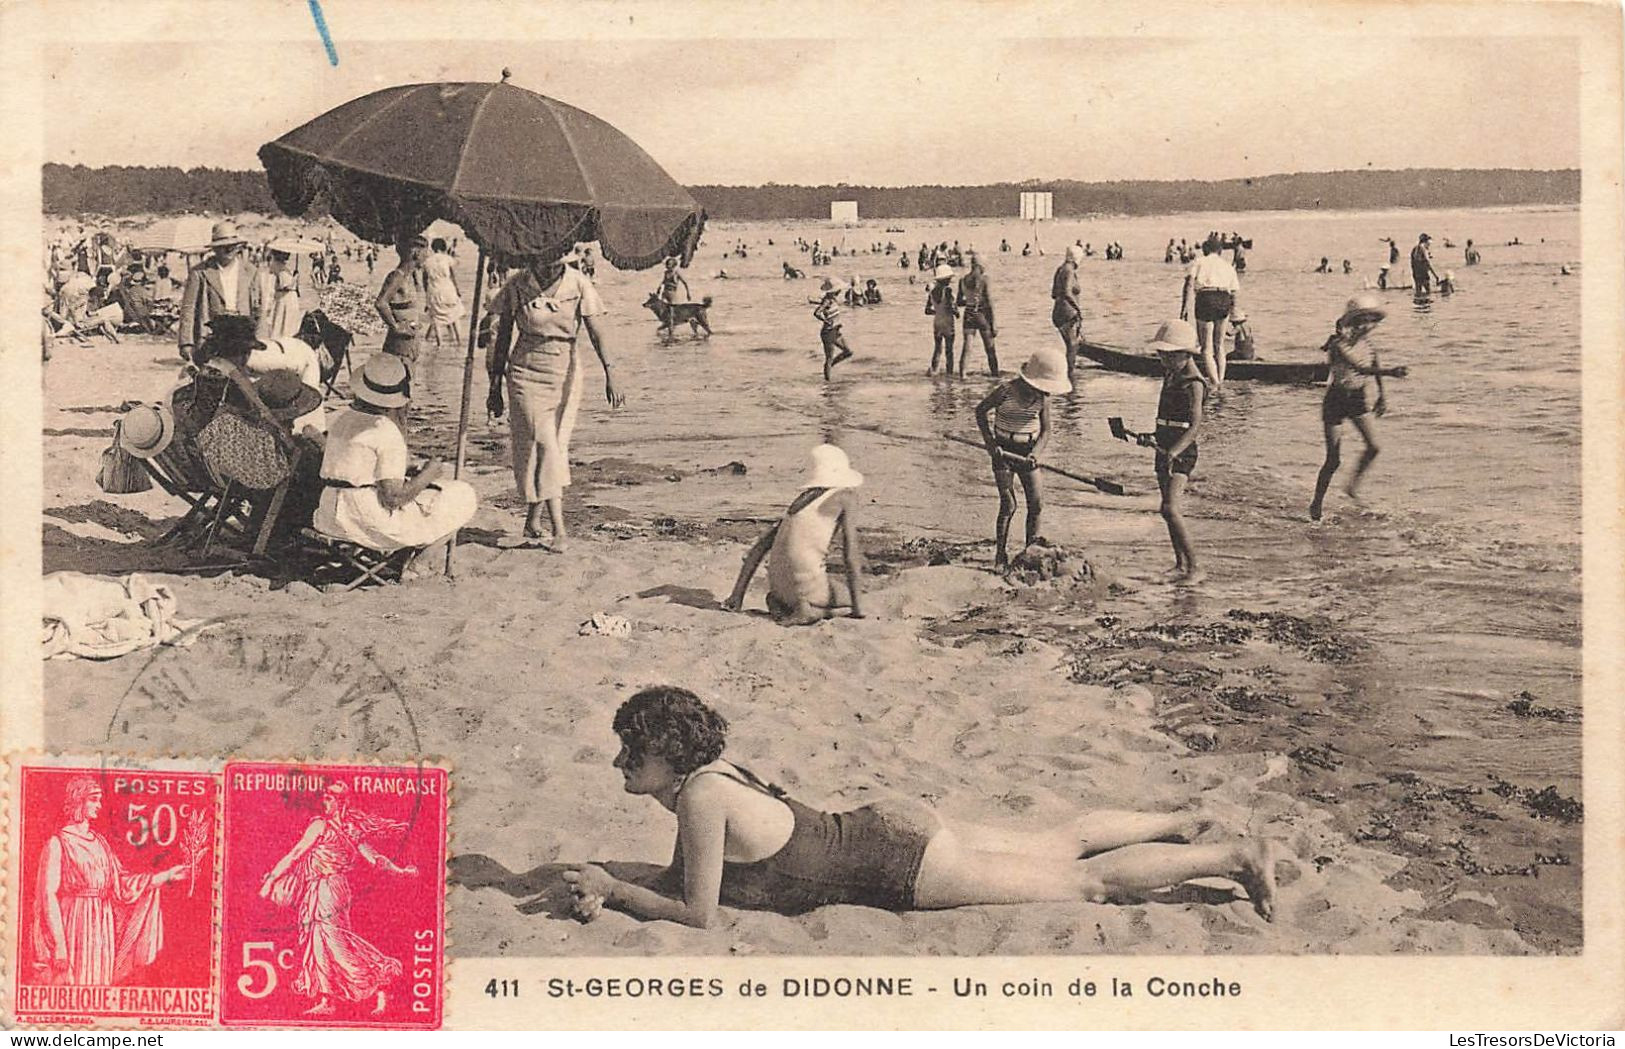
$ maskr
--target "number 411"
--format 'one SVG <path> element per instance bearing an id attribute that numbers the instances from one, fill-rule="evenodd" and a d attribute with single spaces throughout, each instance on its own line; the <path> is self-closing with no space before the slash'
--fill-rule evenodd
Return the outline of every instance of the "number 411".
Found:
<path id="1" fill-rule="evenodd" d="M 483 991 L 490 997 L 496 998 L 519 997 L 520 982 L 516 979 L 491 979 Z"/>

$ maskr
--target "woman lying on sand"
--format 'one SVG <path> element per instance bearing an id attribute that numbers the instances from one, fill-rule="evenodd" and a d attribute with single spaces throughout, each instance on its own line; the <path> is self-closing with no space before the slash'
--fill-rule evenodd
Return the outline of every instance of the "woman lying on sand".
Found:
<path id="1" fill-rule="evenodd" d="M 721 904 L 795 915 L 827 904 L 858 904 L 899 911 L 990 904 L 1080 900 L 1100 902 L 1122 895 L 1138 895 L 1202 877 L 1225 877 L 1240 883 L 1260 915 L 1272 919 L 1275 902 L 1273 845 L 1239 839 L 1209 844 L 1178 844 L 1205 831 L 1211 822 L 1191 813 L 1157 814 L 1100 810 L 1050 828 L 1016 831 L 946 821 L 918 802 L 877 803 L 837 815 L 811 809 L 722 757 L 728 723 L 688 690 L 660 685 L 634 694 L 616 713 L 612 724 L 623 745 L 613 764 L 623 773 L 627 793 L 649 795 L 677 816 L 677 836 L 671 863 L 657 883 L 681 895 L 674 896 L 618 879 L 591 863 L 565 871 L 578 915 L 589 918 L 605 905 L 639 916 L 708 928 Z"/>

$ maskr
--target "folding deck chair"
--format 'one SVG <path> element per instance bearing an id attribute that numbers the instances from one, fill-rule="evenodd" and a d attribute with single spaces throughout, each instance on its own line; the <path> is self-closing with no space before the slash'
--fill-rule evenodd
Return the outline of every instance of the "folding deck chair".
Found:
<path id="1" fill-rule="evenodd" d="M 313 562 L 310 574 L 312 583 L 321 586 L 329 584 L 342 593 L 370 584 L 385 585 L 399 584 L 406 564 L 420 548 L 408 547 L 386 554 L 349 541 L 326 535 L 311 528 L 302 528 L 298 534 Z"/>

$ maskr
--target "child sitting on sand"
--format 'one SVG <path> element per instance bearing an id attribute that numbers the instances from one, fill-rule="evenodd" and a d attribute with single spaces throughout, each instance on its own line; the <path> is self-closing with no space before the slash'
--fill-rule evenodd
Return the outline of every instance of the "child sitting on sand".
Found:
<path id="1" fill-rule="evenodd" d="M 1038 460 L 1050 432 L 1048 395 L 1071 392 L 1072 386 L 1066 374 L 1066 359 L 1060 351 L 1048 348 L 1039 350 L 1023 365 L 1018 376 L 994 389 L 975 409 L 977 423 L 990 456 L 1000 502 L 996 526 L 995 571 L 1005 571 L 1009 566 L 1007 547 L 1008 531 L 1016 506 L 1015 481 L 1019 477 L 1027 507 L 1025 539 L 1029 546 L 1038 539 L 1042 506 L 1040 482 L 1037 473 Z"/>
<path id="2" fill-rule="evenodd" d="M 604 905 L 647 919 L 674 921 L 704 929 L 716 920 L 719 904 L 795 915 L 829 904 L 853 904 L 899 911 L 1050 901 L 1093 901 L 1134 897 L 1199 878 L 1219 877 L 1237 881 L 1260 916 L 1271 920 L 1275 907 L 1275 846 L 1240 838 L 1205 844 L 1180 844 L 1204 832 L 1212 822 L 1196 814 L 1096 810 L 1058 825 L 1019 831 L 946 821 L 923 803 L 911 800 L 883 801 L 836 815 L 813 809 L 723 758 L 728 723 L 691 692 L 669 685 L 642 690 L 620 706 L 612 725 L 622 744 L 613 765 L 623 773 L 625 792 L 650 796 L 677 817 L 677 834 L 671 864 L 650 887 L 619 879 L 593 863 L 576 866 L 564 872 L 578 916 L 590 919 Z"/>
<path id="3" fill-rule="evenodd" d="M 816 303 L 818 308 L 813 311 L 813 316 L 821 322 L 820 336 L 824 357 L 823 374 L 826 381 L 830 380 L 833 367 L 853 355 L 842 334 L 840 297 L 842 286 L 830 278 L 825 278 L 820 287 L 821 296 L 815 299 L 809 298 L 809 303 Z"/>
<path id="4" fill-rule="evenodd" d="M 858 488 L 863 482 L 863 475 L 851 467 L 845 451 L 827 443 L 812 449 L 810 476 L 780 522 L 766 532 L 748 552 L 732 592 L 723 607 L 736 612 L 742 605 L 747 589 L 764 556 L 769 557 L 767 607 L 774 617 L 787 625 L 807 625 L 831 617 L 838 609 L 849 608 L 852 618 L 863 618 L 858 603 L 861 556 L 855 521 Z M 828 576 L 826 563 L 828 547 L 838 526 L 842 529 L 845 581 Z"/>
<path id="5" fill-rule="evenodd" d="M 1205 382 L 1194 360 L 1200 348 L 1195 328 L 1183 320 L 1168 320 L 1160 326 L 1150 345 L 1162 358 L 1164 377 L 1158 403 L 1155 434 L 1141 441 L 1157 448 L 1155 470 L 1161 496 L 1160 512 L 1165 521 L 1175 556 L 1174 574 L 1181 585 L 1194 585 L 1203 579 L 1181 511 L 1185 487 L 1198 458 L 1197 440 L 1201 426 Z"/>

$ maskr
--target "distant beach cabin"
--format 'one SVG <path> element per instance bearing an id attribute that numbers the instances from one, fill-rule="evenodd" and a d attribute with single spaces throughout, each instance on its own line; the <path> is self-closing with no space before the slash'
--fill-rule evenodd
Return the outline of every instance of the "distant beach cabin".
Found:
<path id="1" fill-rule="evenodd" d="M 830 218 L 833 223 L 855 224 L 859 221 L 858 206 L 857 201 L 847 200 L 845 201 L 832 201 L 830 205 Z"/>
<path id="2" fill-rule="evenodd" d="M 1022 220 L 1049 220 L 1053 218 L 1053 194 L 1049 192 L 1024 192 L 1020 192 L 1020 216 Z"/>

